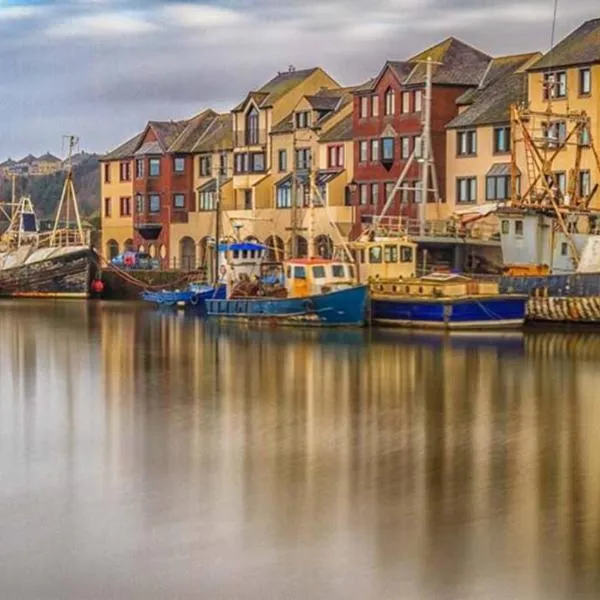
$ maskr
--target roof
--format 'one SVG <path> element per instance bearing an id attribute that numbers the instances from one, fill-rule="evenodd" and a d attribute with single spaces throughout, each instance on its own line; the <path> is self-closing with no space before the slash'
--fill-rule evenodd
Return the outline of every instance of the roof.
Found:
<path id="1" fill-rule="evenodd" d="M 353 139 L 353 128 L 352 115 L 350 114 L 326 132 L 321 135 L 319 139 L 319 142 L 348 141 Z"/>
<path id="2" fill-rule="evenodd" d="M 488 176 L 502 176 L 511 175 L 512 171 L 512 166 L 510 162 L 504 162 L 500 163 L 493 163 L 490 168 L 486 174 Z M 516 170 L 520 173 L 519 169 Z"/>
<path id="3" fill-rule="evenodd" d="M 17 163 L 13 160 L 14 159 L 9 158 L 8 159 L 1 163 L 0 162 L 0 167 L 8 167 L 13 165 Z"/>
<path id="4" fill-rule="evenodd" d="M 254 99 L 260 108 L 267 108 L 272 106 L 277 101 L 291 90 L 315 73 L 320 68 L 316 67 L 315 68 L 300 70 L 292 70 L 285 72 L 281 72 L 259 89 L 249 93 L 245 99 L 233 109 L 233 112 L 241 111 L 250 98 Z"/>
<path id="5" fill-rule="evenodd" d="M 147 127 L 153 131 L 162 149 L 166 151 L 187 126 L 190 120 L 183 120 L 181 121 L 149 121 Z"/>
<path id="6" fill-rule="evenodd" d="M 318 94 L 310 96 L 305 96 L 310 105 L 314 110 L 324 110 L 329 111 L 334 110 L 340 101 L 341 97 L 338 92 L 338 95 L 334 96 L 328 95 Z"/>
<path id="7" fill-rule="evenodd" d="M 467 109 L 457 116 L 448 124 L 448 128 L 468 127 L 489 124 L 504 123 L 509 121 L 510 105 L 526 101 L 527 91 L 527 76 L 522 68 L 539 54 L 535 53 L 499 57 L 493 60 L 481 80 L 479 87 L 468 91 L 460 96 L 457 100 L 457 104 L 468 105 Z"/>
<path id="8" fill-rule="evenodd" d="M 145 142 L 135 153 L 135 156 L 158 155 L 164 154 L 162 148 L 158 141 Z"/>
<path id="9" fill-rule="evenodd" d="M 192 149 L 193 152 L 208 152 L 225 149 L 231 149 L 233 146 L 233 119 L 230 113 L 219 115 L 213 119 L 201 137 L 197 140 Z"/>
<path id="10" fill-rule="evenodd" d="M 63 162 L 59 158 L 48 152 L 43 155 L 37 158 L 36 160 L 40 162 Z"/>
<path id="11" fill-rule="evenodd" d="M 187 121 L 187 125 L 172 142 L 168 149 L 169 152 L 177 152 L 181 153 L 188 152 L 192 152 L 195 144 L 201 139 L 213 122 L 219 115 L 211 109 L 207 109 L 196 115 Z"/>
<path id="12" fill-rule="evenodd" d="M 198 192 L 215 191 L 216 189 L 216 178 L 213 178 L 197 187 L 196 189 Z M 232 180 L 231 176 L 230 178 L 221 179 L 219 189 L 223 188 L 227 184 Z"/>
<path id="13" fill-rule="evenodd" d="M 595 63 L 600 62 L 600 18 L 587 21 L 562 40 L 551 50 L 547 53 L 528 70 L 532 71 L 553 68 Z"/>
<path id="14" fill-rule="evenodd" d="M 23 163 L 30 164 L 36 160 L 36 157 L 31 154 L 28 154 L 28 155 L 22 158 L 21 160 L 17 161 L 17 163 Z"/>
<path id="15" fill-rule="evenodd" d="M 114 160 L 118 160 L 132 157 L 136 147 L 137 147 L 140 142 L 144 132 L 140 132 L 100 158 L 103 161 Z"/>

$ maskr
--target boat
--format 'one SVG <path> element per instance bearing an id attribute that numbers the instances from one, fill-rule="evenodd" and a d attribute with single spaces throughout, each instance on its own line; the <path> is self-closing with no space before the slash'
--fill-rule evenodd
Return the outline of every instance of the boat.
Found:
<path id="1" fill-rule="evenodd" d="M 97 269 L 97 257 L 90 244 L 89 231 L 83 231 L 73 181 L 73 175 L 69 160 L 69 166 L 52 230 L 41 233 L 31 199 L 27 195 L 15 200 L 14 191 L 12 200 L 1 205 L 0 210 L 9 223 L 7 228 L 0 237 L 0 297 L 68 298 L 87 298 L 90 294 L 90 286 Z M 78 139 L 69 135 L 69 158 Z M 69 222 L 70 214 L 75 218 L 75 225 Z"/>
<path id="2" fill-rule="evenodd" d="M 186 289 L 180 290 L 149 290 L 142 292 L 141 297 L 145 301 L 155 304 L 160 307 L 175 307 L 182 308 L 201 307 L 207 299 L 221 299 L 225 297 L 225 286 L 221 285 L 216 287 L 204 284 L 197 284 L 191 283 Z"/>
<path id="3" fill-rule="evenodd" d="M 431 328 L 451 330 L 470 330 L 509 329 L 521 327 L 525 320 L 528 296 L 524 294 L 501 293 L 497 282 L 489 279 L 477 279 L 456 273 L 446 272 L 435 272 L 417 277 L 416 253 L 417 245 L 408 238 L 379 238 L 371 235 L 370 239 L 353 243 L 352 247 L 357 257 L 359 279 L 368 283 L 370 295 L 371 322 L 375 325 L 416 328 Z"/>
<path id="4" fill-rule="evenodd" d="M 368 293 L 366 285 L 357 284 L 354 265 L 343 261 L 317 258 L 298 258 L 280 262 L 264 260 L 264 246 L 254 259 L 242 255 L 244 251 L 234 244 L 230 247 L 231 253 L 226 269 L 227 273 L 226 299 L 209 299 L 205 301 L 207 317 L 223 320 L 270 325 L 302 325 L 332 327 L 349 326 L 362 326 L 366 324 Z"/>

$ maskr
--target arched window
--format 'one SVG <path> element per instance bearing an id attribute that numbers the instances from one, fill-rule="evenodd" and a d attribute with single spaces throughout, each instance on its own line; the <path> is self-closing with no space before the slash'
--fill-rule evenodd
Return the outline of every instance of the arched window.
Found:
<path id="1" fill-rule="evenodd" d="M 124 251 L 135 251 L 135 247 L 132 239 L 130 238 L 128 239 L 126 239 L 124 243 Z"/>
<path id="2" fill-rule="evenodd" d="M 255 145 L 259 143 L 259 114 L 257 108 L 253 105 L 246 115 L 246 145 Z"/>
<path id="3" fill-rule="evenodd" d="M 284 243 L 282 239 L 278 236 L 270 236 L 265 240 L 265 244 L 267 248 L 266 252 L 267 260 L 272 261 L 279 261 L 283 260 L 284 256 Z"/>
<path id="4" fill-rule="evenodd" d="M 385 93 L 385 115 L 393 115 L 395 112 L 395 94 L 393 88 L 388 88 Z"/>
<path id="5" fill-rule="evenodd" d="M 107 257 L 110 261 L 111 260 L 117 256 L 118 256 L 119 252 L 119 245 L 117 241 L 112 239 L 106 243 L 106 251 Z"/>
<path id="6" fill-rule="evenodd" d="M 315 240 L 316 252 L 318 256 L 322 258 L 331 259 L 333 255 L 334 248 L 332 239 L 327 235 L 319 235 Z"/>
<path id="7" fill-rule="evenodd" d="M 186 236 L 181 239 L 179 244 L 180 248 L 180 258 L 181 268 L 185 270 L 193 270 L 196 266 L 196 245 L 194 241 L 191 237 Z"/>

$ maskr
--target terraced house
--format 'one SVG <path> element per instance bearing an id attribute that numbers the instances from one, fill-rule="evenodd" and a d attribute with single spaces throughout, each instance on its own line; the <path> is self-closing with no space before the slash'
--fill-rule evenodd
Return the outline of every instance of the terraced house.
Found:
<path id="1" fill-rule="evenodd" d="M 493 58 L 477 87 L 469 90 L 457 99 L 458 115 L 448 125 L 446 152 L 446 186 L 448 211 L 453 211 L 456 206 L 491 203 L 508 200 L 511 192 L 511 142 L 510 109 L 512 104 L 525 102 L 527 98 L 527 68 L 541 57 L 541 52 Z M 524 160 L 522 148 L 518 148 L 518 163 L 523 166 Z"/>
<path id="2" fill-rule="evenodd" d="M 423 116 L 423 107 L 426 70 L 425 60 L 432 58 L 431 139 L 435 170 L 428 184 L 428 190 L 437 187 L 443 203 L 446 199 L 446 126 L 457 113 L 456 100 L 468 90 L 478 86 L 491 61 L 492 57 L 452 37 L 404 61 L 387 61 L 375 79 L 356 90 L 354 101 L 354 168 L 356 185 L 353 202 L 356 207 L 356 221 L 353 234 L 358 234 L 364 223 L 380 212 L 413 153 L 418 157 Z M 389 214 L 416 218 L 418 214 L 417 204 L 422 200 L 419 163 L 416 159 L 407 169 L 404 186 L 397 193 Z M 448 208 L 434 203 L 435 194 L 428 191 L 426 195 L 428 218 L 442 218 L 448 215 Z"/>

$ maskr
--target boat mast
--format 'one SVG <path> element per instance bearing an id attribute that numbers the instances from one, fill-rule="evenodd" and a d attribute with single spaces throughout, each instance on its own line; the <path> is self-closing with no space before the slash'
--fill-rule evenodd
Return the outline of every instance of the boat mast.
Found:
<path id="1" fill-rule="evenodd" d="M 220 199 L 221 176 L 220 169 L 220 165 L 217 168 L 216 180 L 215 203 L 215 241 L 214 264 L 213 280 L 215 288 L 218 286 L 219 280 L 219 255 L 220 223 L 221 204 Z"/>

